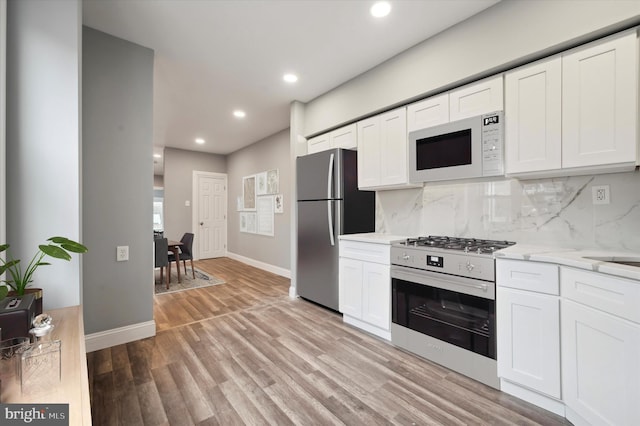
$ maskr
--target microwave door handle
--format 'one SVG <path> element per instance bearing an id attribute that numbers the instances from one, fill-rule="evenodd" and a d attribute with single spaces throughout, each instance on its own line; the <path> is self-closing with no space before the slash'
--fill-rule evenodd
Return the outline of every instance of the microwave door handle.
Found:
<path id="1" fill-rule="evenodd" d="M 330 238 L 330 242 L 331 246 L 335 246 L 334 229 L 333 221 L 332 196 L 332 180 L 334 164 L 334 153 L 331 153 L 329 161 L 329 164 L 327 176 L 327 205 L 328 225 L 328 229 Z"/>

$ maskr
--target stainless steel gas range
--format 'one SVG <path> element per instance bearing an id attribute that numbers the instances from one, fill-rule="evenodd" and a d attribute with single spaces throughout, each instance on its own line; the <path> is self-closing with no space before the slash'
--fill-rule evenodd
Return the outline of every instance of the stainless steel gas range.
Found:
<path id="1" fill-rule="evenodd" d="M 409 239 L 391 246 L 392 310 L 391 336 L 393 344 L 495 388 L 499 388 L 496 359 L 495 289 L 495 261 L 493 255 L 495 251 L 515 244 L 515 242 L 436 236 Z"/>

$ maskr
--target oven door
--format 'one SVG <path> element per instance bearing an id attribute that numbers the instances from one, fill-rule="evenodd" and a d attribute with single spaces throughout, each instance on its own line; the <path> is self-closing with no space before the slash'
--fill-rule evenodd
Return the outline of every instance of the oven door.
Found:
<path id="1" fill-rule="evenodd" d="M 495 283 L 395 266 L 391 269 L 392 285 L 392 322 L 399 325 L 492 359 L 496 359 L 495 318 Z"/>

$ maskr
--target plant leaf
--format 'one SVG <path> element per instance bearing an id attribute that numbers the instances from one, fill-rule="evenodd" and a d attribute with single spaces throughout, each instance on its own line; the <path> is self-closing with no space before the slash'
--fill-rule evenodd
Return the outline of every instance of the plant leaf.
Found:
<path id="1" fill-rule="evenodd" d="M 50 245 L 40 245 L 39 248 L 43 253 L 52 257 L 69 261 L 71 257 L 69 253 L 63 249 L 54 245 L 48 244 Z"/>
<path id="2" fill-rule="evenodd" d="M 8 249 L 9 248 L 9 244 L 2 244 L 4 245 L 0 245 L 0 252 L 2 252 Z"/>
<path id="3" fill-rule="evenodd" d="M 47 239 L 47 241 L 50 241 L 56 244 L 60 244 L 68 242 L 70 240 L 64 237 L 55 236 Z"/>
<path id="4" fill-rule="evenodd" d="M 0 289 L 0 300 L 4 299 L 6 296 L 9 290 L 7 286 L 1 286 Z"/>
<path id="5" fill-rule="evenodd" d="M 83 245 L 79 243 L 72 241 L 67 241 L 69 242 L 62 243 L 61 246 L 62 248 L 71 252 L 78 253 L 84 253 L 88 251 L 88 249 Z"/>

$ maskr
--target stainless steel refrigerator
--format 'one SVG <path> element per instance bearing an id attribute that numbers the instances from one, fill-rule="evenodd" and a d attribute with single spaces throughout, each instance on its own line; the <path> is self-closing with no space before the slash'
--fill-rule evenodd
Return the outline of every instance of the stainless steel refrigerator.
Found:
<path id="1" fill-rule="evenodd" d="M 298 252 L 296 285 L 299 296 L 334 310 L 338 310 L 338 239 L 338 235 L 375 231 L 375 191 L 359 191 L 357 185 L 357 152 L 341 149 L 334 149 L 297 158 L 297 212 L 298 216 L 297 239 Z"/>

